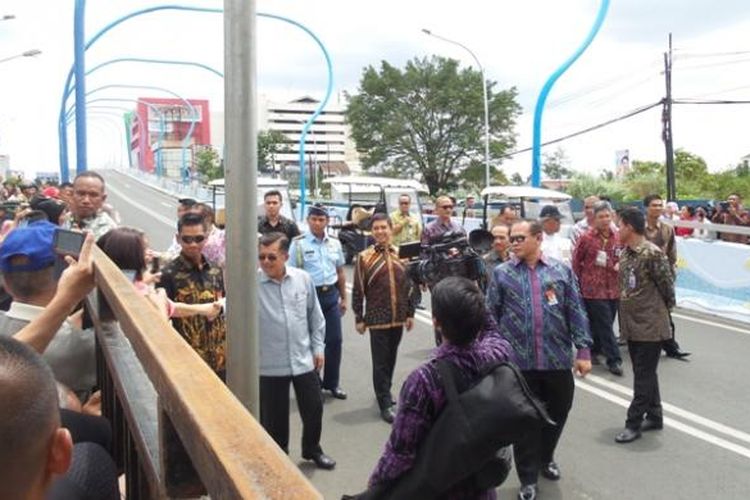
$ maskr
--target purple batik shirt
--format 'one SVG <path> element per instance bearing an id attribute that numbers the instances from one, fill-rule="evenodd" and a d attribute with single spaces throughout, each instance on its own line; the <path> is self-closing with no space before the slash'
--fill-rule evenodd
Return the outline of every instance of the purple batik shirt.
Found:
<path id="1" fill-rule="evenodd" d="M 533 268 L 515 257 L 494 269 L 487 296 L 487 305 L 498 324 L 504 338 L 508 340 L 521 370 L 569 370 L 573 363 L 573 346 L 577 350 L 576 359 L 590 360 L 590 349 L 592 342 L 589 323 L 576 278 L 571 268 L 559 261 L 543 256 Z"/>
<path id="2" fill-rule="evenodd" d="M 398 412 L 392 427 L 392 431 L 383 453 L 369 480 L 371 486 L 396 479 L 413 467 L 419 448 L 446 403 L 446 398 L 435 360 L 444 359 L 452 363 L 473 382 L 477 381 L 485 368 L 500 361 L 514 361 L 510 346 L 500 335 L 494 321 L 488 314 L 486 326 L 478 338 L 468 346 L 462 347 L 444 343 L 434 351 L 433 359 L 419 367 L 409 375 L 401 390 L 398 406 Z M 448 499 L 496 499 L 494 490 L 478 490 L 474 487 L 471 478 L 456 485 L 440 497 Z"/>

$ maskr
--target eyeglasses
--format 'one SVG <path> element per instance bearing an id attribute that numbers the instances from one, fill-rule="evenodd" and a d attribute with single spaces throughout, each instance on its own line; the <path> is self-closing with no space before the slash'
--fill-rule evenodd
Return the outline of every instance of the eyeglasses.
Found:
<path id="1" fill-rule="evenodd" d="M 185 235 L 187 236 L 182 236 L 180 237 L 182 242 L 188 244 L 195 243 L 199 243 L 203 242 L 206 238 L 206 236 L 204 235 L 199 235 L 193 236 Z"/>
<path id="2" fill-rule="evenodd" d="M 526 235 L 513 235 L 508 238 L 508 240 L 511 244 L 516 243 L 521 243 L 525 241 L 526 239 Z"/>
<path id="3" fill-rule="evenodd" d="M 400 201 L 399 204 L 402 205 L 408 205 L 411 203 L 408 201 Z"/>
<path id="4" fill-rule="evenodd" d="M 455 207 L 452 205 L 444 205 L 439 208 L 444 209 L 449 209 L 451 210 Z"/>
<path id="5" fill-rule="evenodd" d="M 260 261 L 269 260 L 267 261 L 273 262 L 277 260 L 278 256 L 274 254 L 259 254 L 259 257 L 258 257 Z"/>

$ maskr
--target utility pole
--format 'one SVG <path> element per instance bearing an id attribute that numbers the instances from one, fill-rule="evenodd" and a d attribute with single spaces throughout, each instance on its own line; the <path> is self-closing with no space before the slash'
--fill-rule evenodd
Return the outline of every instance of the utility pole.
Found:
<path id="1" fill-rule="evenodd" d="M 665 145 L 666 159 L 665 167 L 666 173 L 667 201 L 676 201 L 677 198 L 676 191 L 673 142 L 672 123 L 672 36 L 670 32 L 669 37 L 669 46 L 668 51 L 664 53 L 666 95 L 663 105 L 663 113 L 662 117 L 663 127 L 663 140 Z"/>

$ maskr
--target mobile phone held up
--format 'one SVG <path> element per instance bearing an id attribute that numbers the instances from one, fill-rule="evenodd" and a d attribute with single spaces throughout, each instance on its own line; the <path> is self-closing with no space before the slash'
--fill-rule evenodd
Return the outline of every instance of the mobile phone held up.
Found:
<path id="1" fill-rule="evenodd" d="M 55 231 L 53 242 L 53 246 L 55 253 L 61 256 L 65 256 L 69 255 L 78 258 L 86 235 L 84 233 L 57 228 Z"/>

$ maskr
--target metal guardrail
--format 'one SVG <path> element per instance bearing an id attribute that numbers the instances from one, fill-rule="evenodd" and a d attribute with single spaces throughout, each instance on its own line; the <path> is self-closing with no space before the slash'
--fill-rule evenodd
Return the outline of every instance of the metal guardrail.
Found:
<path id="1" fill-rule="evenodd" d="M 213 372 L 149 302 L 138 293 L 127 278 L 99 249 L 95 248 L 95 273 L 98 292 L 87 298 L 87 310 L 96 326 L 98 379 L 102 394 L 102 411 L 114 426 L 114 457 L 126 475 L 127 498 L 135 499 L 196 497 L 207 493 L 214 498 L 246 498 L 299 499 L 322 498 L 320 494 Z"/>
<path id="2" fill-rule="evenodd" d="M 667 224 L 676 227 L 681 227 L 697 229 L 703 229 L 715 233 L 725 233 L 745 235 L 750 236 L 750 227 L 716 223 L 701 223 L 693 221 L 689 221 L 681 220 L 677 221 L 671 220 L 662 220 Z"/>

